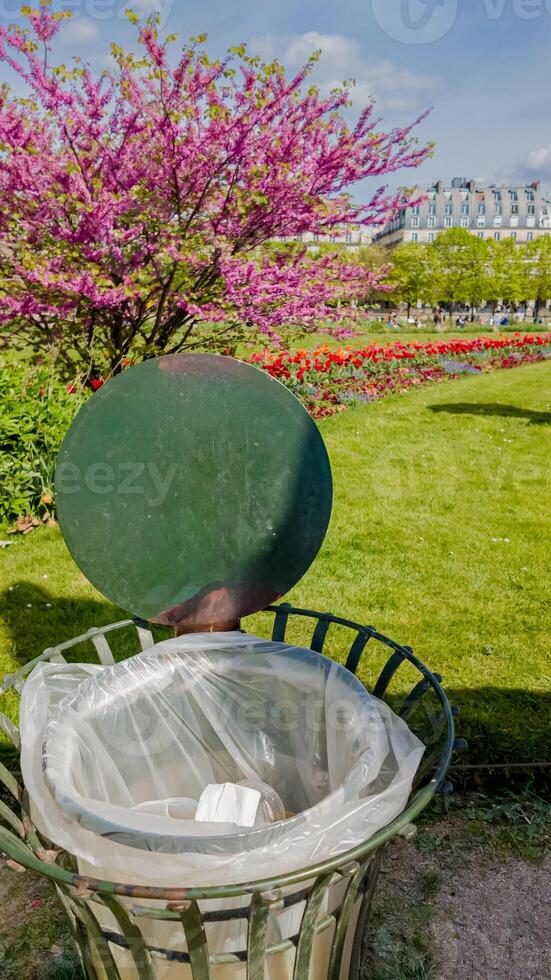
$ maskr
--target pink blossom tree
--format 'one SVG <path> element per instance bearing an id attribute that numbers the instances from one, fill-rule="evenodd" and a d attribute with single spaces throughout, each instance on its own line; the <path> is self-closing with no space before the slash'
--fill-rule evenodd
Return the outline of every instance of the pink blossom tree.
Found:
<path id="1" fill-rule="evenodd" d="M 329 255 L 317 260 L 296 243 L 274 242 L 310 231 L 323 236 L 351 223 L 367 225 L 387 219 L 409 200 L 406 192 L 389 194 L 381 185 L 364 204 L 353 200 L 350 190 L 355 183 L 419 164 L 431 150 L 417 145 L 411 127 L 382 131 L 370 103 L 351 129 L 342 114 L 350 102 L 347 85 L 325 98 L 307 83 L 311 64 L 289 81 L 279 63 L 264 64 L 241 48 L 231 50 L 225 61 L 211 61 L 204 52 L 204 37 L 191 39 L 177 58 L 172 53 L 173 36 L 162 40 L 156 19 L 136 23 L 140 45 L 138 56 L 112 46 L 115 68 L 94 77 L 89 68 L 76 60 L 73 69 L 51 65 L 51 47 L 61 19 L 45 0 L 38 11 L 28 10 L 29 27 L 0 27 L 0 59 L 27 85 L 28 97 L 16 97 L 7 86 L 0 88 L 0 323 L 5 342 L 56 353 L 68 372 L 117 371 L 127 358 L 180 351 L 209 342 L 219 350 L 245 325 L 274 338 L 281 326 L 307 326 L 339 316 L 338 303 L 380 285 L 382 276 Z"/>

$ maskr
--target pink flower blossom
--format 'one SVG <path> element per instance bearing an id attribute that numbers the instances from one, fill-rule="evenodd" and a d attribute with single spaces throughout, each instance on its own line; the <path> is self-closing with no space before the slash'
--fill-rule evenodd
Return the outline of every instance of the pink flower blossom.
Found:
<path id="1" fill-rule="evenodd" d="M 131 353 L 147 354 L 185 349 L 198 322 L 209 321 L 215 339 L 245 325 L 275 340 L 282 326 L 342 320 L 341 302 L 353 317 L 350 300 L 384 284 L 382 276 L 327 256 L 317 262 L 291 239 L 308 231 L 327 237 L 333 229 L 354 223 L 367 226 L 389 218 L 409 201 L 408 193 L 387 191 L 381 178 L 402 168 L 417 167 L 431 150 L 415 144 L 411 126 L 385 132 L 369 104 L 351 129 L 341 113 L 348 100 L 347 90 L 324 97 L 308 85 L 310 65 L 289 79 L 278 64 L 262 66 L 236 50 L 223 61 L 209 60 L 197 39 L 186 44 L 174 66 L 153 19 L 138 28 L 142 58 L 115 51 L 116 68 L 94 76 L 88 67 L 77 63 L 73 72 L 50 66 L 49 44 L 59 27 L 47 1 L 29 17 L 31 35 L 0 25 L 0 58 L 25 85 L 31 97 L 27 102 L 0 88 L 0 273 L 5 287 L 0 296 L 0 326 L 44 347 L 51 345 L 71 364 L 74 357 L 100 371 L 104 351 L 113 370 Z M 353 200 L 349 190 L 370 178 L 376 189 Z"/>

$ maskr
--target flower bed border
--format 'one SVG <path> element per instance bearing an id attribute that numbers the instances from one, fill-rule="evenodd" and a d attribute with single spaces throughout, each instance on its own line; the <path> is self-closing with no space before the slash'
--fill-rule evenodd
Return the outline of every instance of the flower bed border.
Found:
<path id="1" fill-rule="evenodd" d="M 393 392 L 402 392 L 421 384 L 455 378 L 464 373 L 480 373 L 501 368 L 510 368 L 551 358 L 551 333 L 539 334 L 518 333 L 510 337 L 453 338 L 449 340 L 412 341 L 365 345 L 362 349 L 349 346 L 332 349 L 328 344 L 312 350 L 301 349 L 295 352 L 266 350 L 251 356 L 250 361 L 286 385 L 300 398 L 314 418 L 322 418 L 344 410 L 351 403 L 375 401 Z"/>

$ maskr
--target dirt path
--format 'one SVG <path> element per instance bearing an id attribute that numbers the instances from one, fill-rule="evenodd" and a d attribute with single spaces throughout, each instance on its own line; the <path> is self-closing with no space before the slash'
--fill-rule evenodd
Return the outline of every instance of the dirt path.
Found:
<path id="1" fill-rule="evenodd" d="M 431 928 L 439 980 L 549 980 L 551 976 L 551 860 L 547 860 L 541 867 L 512 859 L 503 866 L 481 869 L 473 858 L 468 868 L 444 882 L 438 896 L 438 914 Z"/>
<path id="2" fill-rule="evenodd" d="M 375 955 L 369 954 L 364 975 L 371 980 L 551 980 L 551 858 L 538 862 L 527 861 L 463 839 L 457 826 L 442 824 L 426 831 L 419 847 L 415 842 L 396 841 L 387 853 L 375 908 L 370 938 Z"/>

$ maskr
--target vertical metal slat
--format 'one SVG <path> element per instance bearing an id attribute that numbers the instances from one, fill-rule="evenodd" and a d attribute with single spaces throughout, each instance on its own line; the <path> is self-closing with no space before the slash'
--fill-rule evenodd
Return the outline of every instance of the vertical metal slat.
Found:
<path id="1" fill-rule="evenodd" d="M 345 665 L 346 669 L 355 674 L 361 657 L 370 638 L 370 634 L 362 631 L 357 634 L 350 648 Z"/>
<path id="2" fill-rule="evenodd" d="M 200 911 L 197 902 L 192 899 L 186 909 L 181 912 L 181 919 L 185 932 L 193 980 L 211 980 L 212 977 L 206 935 Z"/>
<path id="3" fill-rule="evenodd" d="M 263 980 L 265 972 L 268 918 L 270 908 L 269 903 L 262 895 L 256 894 L 252 898 L 249 917 L 247 966 L 247 980 Z"/>
<path id="4" fill-rule="evenodd" d="M 315 652 L 322 653 L 325 640 L 329 629 L 330 623 L 329 619 L 322 618 L 324 619 L 319 619 L 315 628 L 310 645 L 311 650 Z"/>
<path id="5" fill-rule="evenodd" d="M 127 942 L 140 980 L 156 980 L 156 974 L 149 951 L 139 928 L 132 919 L 123 903 L 114 896 L 103 894 L 102 898 L 105 905 L 112 913 Z"/>
<path id="6" fill-rule="evenodd" d="M 297 947 L 293 976 L 293 980 L 308 980 L 310 969 L 313 945 L 316 927 L 319 917 L 322 904 L 327 892 L 328 887 L 333 877 L 332 873 L 318 877 L 308 898 L 302 920 Z"/>

